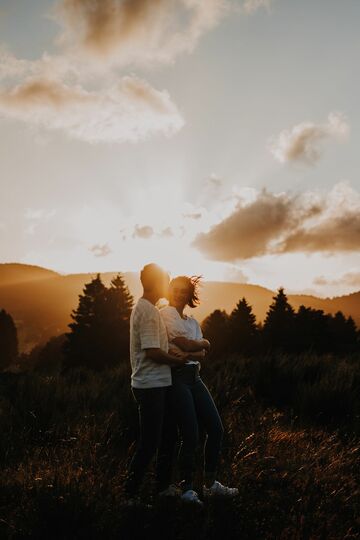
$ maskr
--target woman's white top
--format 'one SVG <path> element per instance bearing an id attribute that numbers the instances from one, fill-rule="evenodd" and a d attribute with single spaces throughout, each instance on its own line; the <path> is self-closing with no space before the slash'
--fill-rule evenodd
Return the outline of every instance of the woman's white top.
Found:
<path id="1" fill-rule="evenodd" d="M 172 306 L 167 306 L 160 309 L 160 313 L 166 327 L 168 336 L 169 344 L 171 343 L 171 347 L 182 350 L 172 342 L 175 337 L 185 337 L 192 340 L 201 340 L 203 336 L 200 326 L 197 320 L 190 316 L 184 315 L 182 318 L 176 308 Z M 200 369 L 200 362 L 196 360 L 188 360 L 185 364 L 198 364 Z"/>

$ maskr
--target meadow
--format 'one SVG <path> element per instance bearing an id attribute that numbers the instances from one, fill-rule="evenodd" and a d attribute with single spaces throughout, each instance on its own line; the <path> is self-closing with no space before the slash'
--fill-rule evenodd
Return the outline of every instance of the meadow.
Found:
<path id="1" fill-rule="evenodd" d="M 239 496 L 232 501 L 209 501 L 202 510 L 181 506 L 177 500 L 159 501 L 152 498 L 153 472 L 151 468 L 141 495 L 153 504 L 152 508 L 126 508 L 122 489 L 125 467 L 132 454 L 137 434 L 137 412 L 130 390 L 128 361 L 124 360 L 118 367 L 97 373 L 81 368 L 50 376 L 34 371 L 0 374 L 0 538 L 9 539 L 124 539 L 141 538 L 206 539 L 224 538 L 302 540 L 309 539 L 354 540 L 360 536 L 360 355 L 356 353 L 342 356 L 305 354 L 301 355 L 270 354 L 253 358 L 231 355 L 209 359 L 202 369 L 203 379 L 212 391 L 226 429 L 219 480 L 239 487 Z M 202 486 L 201 472 L 197 477 L 197 488 Z M 200 471 L 202 457 L 200 449 L 197 458 Z"/>

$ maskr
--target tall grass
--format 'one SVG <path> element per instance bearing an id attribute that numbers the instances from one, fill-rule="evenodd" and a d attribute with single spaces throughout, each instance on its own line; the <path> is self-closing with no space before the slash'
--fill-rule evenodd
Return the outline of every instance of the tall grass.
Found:
<path id="1" fill-rule="evenodd" d="M 209 360 L 202 368 L 202 376 L 212 392 L 226 428 L 219 479 L 225 483 L 239 486 L 240 494 L 234 501 L 209 502 L 202 511 L 181 507 L 178 502 L 157 502 L 152 510 L 125 509 L 122 489 L 125 467 L 132 454 L 137 433 L 137 413 L 129 385 L 129 367 L 126 361 L 116 369 L 98 374 L 79 369 L 65 376 L 45 377 L 35 373 L 17 374 L 3 373 L 0 377 L 0 538 L 18 539 L 113 538 L 182 538 L 311 539 L 354 539 L 360 536 L 359 425 L 359 391 L 360 357 L 341 358 L 279 355 L 252 359 L 233 356 Z M 153 472 L 151 468 L 143 489 L 143 497 L 151 497 Z M 202 456 L 200 451 L 197 458 L 200 469 Z M 195 481 L 201 486 L 201 472 Z"/>

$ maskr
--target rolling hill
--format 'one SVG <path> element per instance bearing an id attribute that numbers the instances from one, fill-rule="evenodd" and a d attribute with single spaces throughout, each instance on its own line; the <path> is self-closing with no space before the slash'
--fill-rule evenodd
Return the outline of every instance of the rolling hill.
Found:
<path id="1" fill-rule="evenodd" d="M 34 345 L 45 342 L 52 336 L 58 335 L 68 330 L 67 325 L 71 322 L 70 313 L 78 304 L 78 295 L 82 292 L 84 285 L 96 276 L 96 272 L 64 275 L 41 267 L 16 263 L 1 263 L 0 268 L 0 309 L 5 309 L 13 316 L 18 329 L 20 352 L 28 352 Z M 251 305 L 259 321 L 264 319 L 266 312 L 275 292 L 258 285 L 223 282 L 205 282 L 201 290 L 202 301 L 200 306 L 191 312 L 200 322 L 217 307 L 230 312 L 241 297 L 245 296 Z M 360 327 L 360 291 L 349 295 L 325 299 L 307 295 L 288 295 L 289 301 L 296 309 L 302 304 L 331 313 L 341 310 L 347 316 L 351 315 Z M 141 295 L 141 286 L 137 273 L 128 272 L 123 274 L 130 290 L 136 299 Z M 116 272 L 100 273 L 103 281 L 107 286 Z"/>

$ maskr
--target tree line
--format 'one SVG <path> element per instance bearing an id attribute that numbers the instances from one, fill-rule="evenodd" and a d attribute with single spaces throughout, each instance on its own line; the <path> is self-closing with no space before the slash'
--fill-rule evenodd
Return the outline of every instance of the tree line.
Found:
<path id="1" fill-rule="evenodd" d="M 59 370 L 66 372 L 72 368 L 84 366 L 97 371 L 117 366 L 122 360 L 128 358 L 129 350 L 129 328 L 130 316 L 134 303 L 134 299 L 126 285 L 122 274 L 118 273 L 106 288 L 99 273 L 90 282 L 85 285 L 79 299 L 77 308 L 72 311 L 68 332 L 52 338 L 44 345 L 37 346 L 28 354 L 19 355 L 16 326 L 10 314 L 4 310 L 0 310 L 0 369 L 4 369 L 21 358 L 21 365 L 44 371 Z M 203 334 L 212 342 L 212 355 L 235 353 L 252 356 L 272 351 L 279 351 L 288 353 L 313 352 L 320 354 L 352 352 L 360 348 L 360 334 L 352 317 L 345 317 L 340 310 L 334 315 L 326 314 L 321 310 L 300 306 L 297 312 L 290 304 L 283 288 L 279 289 L 267 311 L 264 323 L 258 323 L 252 308 L 244 297 L 240 299 L 233 311 L 229 314 L 222 310 L 214 310 L 202 323 Z"/>

